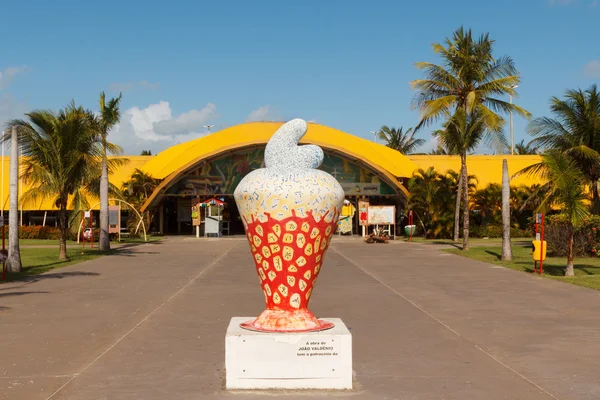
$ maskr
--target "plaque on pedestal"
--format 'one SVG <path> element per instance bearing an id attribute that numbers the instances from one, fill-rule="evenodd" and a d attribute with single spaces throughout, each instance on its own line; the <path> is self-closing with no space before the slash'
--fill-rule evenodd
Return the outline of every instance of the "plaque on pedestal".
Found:
<path id="1" fill-rule="evenodd" d="M 322 320 L 333 323 L 333 328 L 323 331 L 300 333 L 258 332 L 241 328 L 240 324 L 251 319 L 246 317 L 231 318 L 226 337 L 226 389 L 352 389 L 352 336 L 340 318 L 326 318 Z"/>

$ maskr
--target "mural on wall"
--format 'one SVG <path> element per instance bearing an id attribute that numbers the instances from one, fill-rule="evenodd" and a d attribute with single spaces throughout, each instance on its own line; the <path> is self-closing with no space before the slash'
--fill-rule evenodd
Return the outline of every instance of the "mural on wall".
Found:
<path id="1" fill-rule="evenodd" d="M 197 174 L 186 175 L 168 190 L 166 194 L 192 196 L 226 194 L 232 194 L 241 180 L 251 171 L 264 167 L 264 148 L 243 150 L 209 162 L 199 169 Z M 385 182 L 380 180 L 377 175 L 339 156 L 325 152 L 323 164 L 318 168 L 335 177 L 342 187 L 346 195 L 395 195 L 395 191 Z"/>

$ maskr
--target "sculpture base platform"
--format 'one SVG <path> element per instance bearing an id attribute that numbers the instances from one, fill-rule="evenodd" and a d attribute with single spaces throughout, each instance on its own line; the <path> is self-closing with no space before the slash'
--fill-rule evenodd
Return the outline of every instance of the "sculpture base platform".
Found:
<path id="1" fill-rule="evenodd" d="M 342 320 L 337 318 L 325 318 L 324 321 L 333 323 L 334 327 L 328 330 L 305 333 L 281 333 L 257 332 L 241 328 L 240 324 L 249 321 L 252 317 L 233 317 L 226 332 L 226 389 L 352 389 L 352 336 Z"/>

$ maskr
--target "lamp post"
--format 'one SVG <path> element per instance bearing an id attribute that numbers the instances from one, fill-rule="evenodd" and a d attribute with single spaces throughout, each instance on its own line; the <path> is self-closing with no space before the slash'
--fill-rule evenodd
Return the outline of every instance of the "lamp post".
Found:
<path id="1" fill-rule="evenodd" d="M 207 129 L 207 133 L 210 134 L 210 129 L 216 125 L 205 125 L 203 126 Z"/>
<path id="2" fill-rule="evenodd" d="M 510 111 L 510 129 L 511 149 L 511 155 L 514 155 L 514 138 L 513 121 L 513 117 L 512 108 Z M 512 106 L 512 94 L 509 95 L 510 103 Z M 514 85 L 510 88 L 514 89 L 518 88 L 518 85 Z"/>
<path id="3" fill-rule="evenodd" d="M 374 137 L 374 142 L 377 143 L 377 136 L 379 132 L 377 131 L 370 131 L 371 135 L 372 133 Z"/>

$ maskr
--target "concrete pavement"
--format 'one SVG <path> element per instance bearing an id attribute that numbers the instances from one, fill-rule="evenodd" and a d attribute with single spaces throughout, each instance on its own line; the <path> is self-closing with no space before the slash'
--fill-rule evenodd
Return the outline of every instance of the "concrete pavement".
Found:
<path id="1" fill-rule="evenodd" d="M 313 392 L 308 395 L 317 398 L 380 399 L 483 399 L 600 399 L 600 319 L 596 318 L 600 292 L 517 272 L 444 253 L 433 247 L 415 243 L 365 244 L 358 240 L 335 238 L 311 300 L 311 310 L 319 317 L 341 317 L 352 331 L 356 388 L 351 392 Z M 121 249 L 120 253 L 56 270 L 30 281 L 0 284 L 0 399 L 261 399 L 272 393 L 230 393 L 224 390 L 224 334 L 230 317 L 258 314 L 264 306 L 247 243 L 243 239 L 173 239 Z M 307 393 L 274 393 L 305 400 Z"/>

